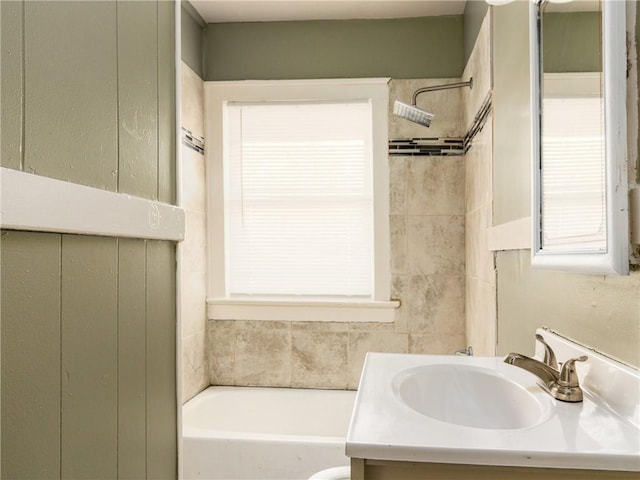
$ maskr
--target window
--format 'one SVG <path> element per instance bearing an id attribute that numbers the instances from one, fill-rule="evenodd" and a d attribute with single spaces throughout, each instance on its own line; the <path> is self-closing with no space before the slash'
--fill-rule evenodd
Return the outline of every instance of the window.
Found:
<path id="1" fill-rule="evenodd" d="M 229 103 L 226 108 L 224 167 L 227 201 L 225 205 L 228 280 L 227 293 L 232 297 L 247 295 L 323 296 L 372 297 L 372 239 L 371 110 L 369 101 L 347 103 L 306 103 L 294 102 L 239 104 Z"/>
<path id="2" fill-rule="evenodd" d="M 605 252 L 607 247 L 606 230 L 606 192 L 604 118 L 604 104 L 602 94 L 602 80 L 600 72 L 563 73 L 545 74 L 543 106 L 544 117 L 542 136 L 542 173 L 544 177 L 544 188 L 542 192 L 541 218 L 543 235 L 541 244 L 545 250 L 558 252 L 562 251 Z"/>
<path id="3" fill-rule="evenodd" d="M 390 301 L 387 146 L 387 79 L 357 80 L 256 82 L 206 82 L 207 168 L 209 196 L 209 277 L 208 308 L 209 318 L 228 319 L 337 321 L 392 321 L 397 302 Z"/>

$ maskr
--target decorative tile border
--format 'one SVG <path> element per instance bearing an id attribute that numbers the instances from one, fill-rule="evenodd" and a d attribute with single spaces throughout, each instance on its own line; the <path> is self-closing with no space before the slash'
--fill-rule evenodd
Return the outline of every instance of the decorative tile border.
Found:
<path id="1" fill-rule="evenodd" d="M 199 153 L 204 155 L 204 150 L 205 146 L 204 141 L 204 137 L 199 137 L 195 135 L 189 130 L 184 127 L 181 127 L 182 133 L 182 144 L 194 150 Z"/>
<path id="2" fill-rule="evenodd" d="M 464 138 L 454 138 L 446 137 L 444 138 L 422 138 L 400 139 L 390 139 L 389 144 L 389 156 L 457 156 L 465 154 L 464 148 L 465 144 Z"/>
<path id="3" fill-rule="evenodd" d="M 475 136 L 482 130 L 492 109 L 492 97 L 490 91 L 475 117 L 474 121 L 469 130 L 464 137 L 432 137 L 401 139 L 390 139 L 388 146 L 388 154 L 391 156 L 460 156 L 465 154 L 469 149 Z"/>

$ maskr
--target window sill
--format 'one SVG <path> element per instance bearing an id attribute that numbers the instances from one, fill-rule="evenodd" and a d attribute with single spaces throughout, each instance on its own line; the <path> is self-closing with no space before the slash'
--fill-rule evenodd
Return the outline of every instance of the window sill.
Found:
<path id="1" fill-rule="evenodd" d="M 357 300 L 349 301 L 345 300 L 313 301 L 315 300 L 251 299 L 208 298 L 207 303 L 207 311 L 208 319 L 215 320 L 241 320 L 330 322 L 389 323 L 394 321 L 395 311 L 401 305 L 399 300 L 381 301 Z"/>

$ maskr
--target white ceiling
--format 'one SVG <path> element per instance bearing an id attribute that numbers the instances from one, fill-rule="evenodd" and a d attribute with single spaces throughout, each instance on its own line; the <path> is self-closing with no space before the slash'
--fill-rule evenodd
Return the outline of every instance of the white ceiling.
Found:
<path id="1" fill-rule="evenodd" d="M 192 4 L 207 23 L 310 20 L 399 18 L 462 14 L 467 0 L 191 0 Z"/>

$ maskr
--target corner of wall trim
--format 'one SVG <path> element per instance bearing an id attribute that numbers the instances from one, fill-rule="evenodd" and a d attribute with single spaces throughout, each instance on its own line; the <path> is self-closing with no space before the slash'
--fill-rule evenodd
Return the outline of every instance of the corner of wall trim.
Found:
<path id="1" fill-rule="evenodd" d="M 2 229 L 79 234 L 89 235 L 179 241 L 184 240 L 185 224 L 184 210 L 179 207 L 126 194 L 113 192 L 14 170 L 2 167 L 0 171 L 0 225 Z"/>

